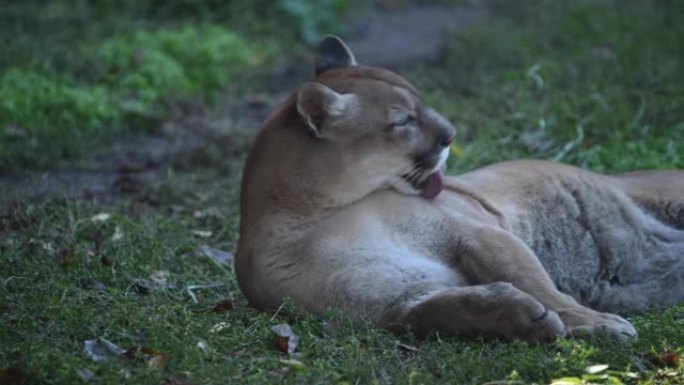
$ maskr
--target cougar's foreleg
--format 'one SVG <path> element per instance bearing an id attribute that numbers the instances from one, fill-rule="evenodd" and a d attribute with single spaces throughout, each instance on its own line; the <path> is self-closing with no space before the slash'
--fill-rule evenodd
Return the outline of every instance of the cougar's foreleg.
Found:
<path id="1" fill-rule="evenodd" d="M 554 311 L 547 310 L 542 304 L 531 296 L 507 283 L 492 283 L 494 284 L 447 288 L 428 293 L 409 301 L 397 305 L 388 312 L 384 321 L 389 329 L 408 329 L 418 334 L 433 330 L 449 333 L 490 335 L 524 339 L 530 341 L 548 341 L 565 334 L 565 325 Z"/>
<path id="2" fill-rule="evenodd" d="M 547 308 L 558 313 L 565 324 L 569 334 L 607 334 L 622 339 L 636 337 L 636 331 L 630 323 L 617 315 L 598 312 L 580 305 L 572 297 L 559 291 L 532 250 L 517 237 L 501 229 L 489 227 L 483 227 L 473 230 L 470 244 L 464 247 L 463 255 L 459 255 L 456 259 L 462 273 L 475 284 L 487 284 L 497 282 L 509 282 L 516 288 L 532 296 Z"/>

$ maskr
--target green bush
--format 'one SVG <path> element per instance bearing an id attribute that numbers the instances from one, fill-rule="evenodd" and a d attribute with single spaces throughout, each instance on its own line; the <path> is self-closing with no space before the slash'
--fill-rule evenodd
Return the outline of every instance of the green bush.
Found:
<path id="1" fill-rule="evenodd" d="M 117 108 L 113 108 L 105 88 L 100 86 L 81 87 L 70 85 L 65 82 L 49 78 L 34 72 L 16 69 L 12 69 L 0 76 L 0 118 L 3 123 L 16 124 L 30 132 L 37 130 L 46 125 L 58 125 L 62 126 L 75 125 L 93 126 L 110 123 L 120 117 Z"/>
<path id="2" fill-rule="evenodd" d="M 247 67 L 258 66 L 268 58 L 269 47 L 249 45 L 243 38 L 224 28 L 209 25 L 196 28 L 145 30 L 106 39 L 94 50 L 83 47 L 77 48 L 74 55 L 90 65 L 89 82 L 77 81 L 79 72 L 58 75 L 53 73 L 11 68 L 0 77 L 0 170 L 15 169 L 27 166 L 43 167 L 57 160 L 81 155 L 85 149 L 125 129 L 133 130 L 141 127 L 132 127 L 139 117 L 153 117 L 163 113 L 162 101 L 184 95 L 191 95 L 212 100 Z"/>
<path id="3" fill-rule="evenodd" d="M 113 38 L 106 41 L 101 45 L 97 56 L 105 70 L 103 82 L 128 98 L 132 97 L 139 102 L 139 109 L 145 109 L 162 97 L 180 93 L 199 94 L 212 97 L 224 86 L 229 83 L 237 72 L 247 66 L 260 64 L 266 58 L 263 53 L 251 47 L 239 36 L 223 28 L 215 26 L 205 26 L 200 28 L 187 27 L 177 30 L 163 29 L 155 31 L 140 31 L 132 35 Z"/>
<path id="4" fill-rule="evenodd" d="M 110 97 L 105 87 L 99 86 L 75 85 L 65 81 L 50 78 L 38 73 L 19 69 L 10 69 L 0 77 L 0 170 L 13 169 L 26 164 L 46 164 L 52 160 L 79 155 L 84 142 L 115 126 L 123 114 Z"/>

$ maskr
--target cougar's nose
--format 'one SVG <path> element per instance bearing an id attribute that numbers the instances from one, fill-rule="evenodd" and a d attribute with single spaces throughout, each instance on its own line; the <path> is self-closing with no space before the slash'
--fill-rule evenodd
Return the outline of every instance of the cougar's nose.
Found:
<path id="1" fill-rule="evenodd" d="M 440 138 L 440 145 L 443 147 L 447 147 L 452 143 L 455 136 L 456 135 L 452 132 L 448 132 L 450 133 L 443 133 Z"/>
<path id="2" fill-rule="evenodd" d="M 449 146 L 453 140 L 455 136 L 456 130 L 452 124 L 444 118 L 431 108 L 427 107 L 426 110 L 426 114 L 429 114 L 433 120 L 433 124 L 432 129 L 437 131 L 436 144 L 438 146 L 441 148 Z"/>

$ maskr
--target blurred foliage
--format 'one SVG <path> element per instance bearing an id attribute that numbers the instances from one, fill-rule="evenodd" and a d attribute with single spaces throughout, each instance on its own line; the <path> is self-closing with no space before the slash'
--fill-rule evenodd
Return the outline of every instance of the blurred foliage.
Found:
<path id="1" fill-rule="evenodd" d="M 223 28 L 215 26 L 203 26 L 176 30 L 161 29 L 154 31 L 139 31 L 132 35 L 105 40 L 98 49 L 97 59 L 105 69 L 103 82 L 114 89 L 119 88 L 130 95 L 135 95 L 143 109 L 148 108 L 150 103 L 157 101 L 161 96 L 183 92 L 192 94 L 203 93 L 212 96 L 230 81 L 242 68 L 262 64 L 265 58 L 265 52 L 253 48 L 237 35 Z"/>
<path id="2" fill-rule="evenodd" d="M 310 0 L 306 1 L 298 0 L 277 0 L 278 7 L 281 8 L 294 19 L 295 25 L 299 25 L 299 32 L 302 37 L 307 43 L 312 44 L 319 42 L 324 35 L 332 33 L 337 33 L 344 29 L 340 20 L 339 15 L 344 14 L 348 9 L 350 4 L 348 0 L 322 0 L 316 1 Z"/>
<path id="3" fill-rule="evenodd" d="M 16 69 L 9 69 L 0 78 L 0 123 L 3 129 L 0 133 L 0 170 L 13 168 L 17 166 L 77 155 L 73 143 L 79 143 L 84 139 L 97 136 L 97 129 L 119 122 L 121 111 L 112 105 L 107 89 L 101 86 L 79 86 L 57 79 L 53 79 L 34 72 Z"/>
<path id="4" fill-rule="evenodd" d="M 50 71 L 9 69 L 0 78 L 0 124 L 4 129 L 0 134 L 0 169 L 15 169 L 25 166 L 44 166 L 60 159 L 78 156 L 93 145 L 126 131 L 140 131 L 148 121 L 164 116 L 164 100 L 182 96 L 193 95 L 209 100 L 215 99 L 221 89 L 229 84 L 239 72 L 261 64 L 267 59 L 268 51 L 248 44 L 236 34 L 217 26 L 202 26 L 196 28 L 145 30 L 104 40 L 97 47 L 93 56 L 87 57 L 83 47 L 76 47 L 75 53 L 91 63 L 88 82 L 78 78 L 77 73 L 55 73 Z"/>
<path id="5" fill-rule="evenodd" d="M 48 2 L 30 0 L 21 2 L 3 1 L 0 16 L 0 32 L 6 37 L 4 51 L 0 58 L 0 96 L 0 171 L 52 166 L 61 159 L 76 157 L 122 133 L 133 133 L 146 129 L 165 113 L 165 102 L 174 98 L 190 96 L 214 102 L 225 87 L 248 83 L 252 74 L 267 66 L 285 47 L 291 51 L 298 44 L 315 42 L 324 34 L 339 31 L 342 27 L 341 16 L 350 8 L 348 0 L 281 0 L 277 1 L 183 0 L 170 2 L 158 0 L 132 0 L 110 1 L 64 0 Z"/>
<path id="6" fill-rule="evenodd" d="M 558 160 L 604 172 L 624 171 L 639 168 L 684 168 L 684 116 L 684 24 L 680 21 L 684 12 L 684 3 L 670 0 L 657 2 L 634 0 L 620 2 L 583 0 L 574 2 L 538 1 L 507 2 L 493 1 L 492 13 L 498 17 L 497 23 L 483 24 L 453 36 L 443 63 L 430 75 L 419 78 L 428 90 L 426 97 L 459 126 L 462 157 L 450 162 L 461 171 L 502 160 L 528 157 Z"/>

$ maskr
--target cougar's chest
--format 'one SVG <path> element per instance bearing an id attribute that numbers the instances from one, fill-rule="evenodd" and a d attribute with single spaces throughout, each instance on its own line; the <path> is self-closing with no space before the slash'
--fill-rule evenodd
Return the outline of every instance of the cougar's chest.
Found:
<path id="1" fill-rule="evenodd" d="M 380 194 L 366 205 L 360 208 L 359 213 L 367 213 L 372 212 L 382 227 L 382 233 L 392 244 L 401 249 L 423 256 L 444 261 L 450 261 L 458 253 L 458 249 L 463 245 L 463 226 L 469 226 L 469 220 L 462 221 L 465 208 L 456 205 L 448 199 L 439 197 L 433 200 L 426 200 L 422 198 L 400 195 L 390 191 L 384 194 Z"/>

